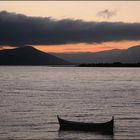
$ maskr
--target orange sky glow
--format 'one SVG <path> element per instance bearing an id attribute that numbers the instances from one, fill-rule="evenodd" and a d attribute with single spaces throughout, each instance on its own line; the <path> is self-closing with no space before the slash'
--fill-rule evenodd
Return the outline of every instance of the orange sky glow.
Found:
<path id="1" fill-rule="evenodd" d="M 133 46 L 138 45 L 140 44 L 140 41 L 125 41 L 123 42 L 109 42 L 98 44 L 76 44 L 60 45 L 54 45 L 44 46 L 46 45 L 42 46 L 33 46 L 36 48 L 42 51 L 47 52 L 63 53 L 63 52 L 67 53 L 72 52 L 96 52 L 108 50 L 117 49 L 126 49 Z"/>

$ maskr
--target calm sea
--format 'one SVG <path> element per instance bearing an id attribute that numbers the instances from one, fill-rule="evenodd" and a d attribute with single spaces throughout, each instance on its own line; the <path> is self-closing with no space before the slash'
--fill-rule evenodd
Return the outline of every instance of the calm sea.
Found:
<path id="1" fill-rule="evenodd" d="M 99 68 L 67 67 L 27 66 L 1 66 L 0 69 L 0 140 L 9 139 L 24 139 L 59 140 L 84 139 L 88 140 L 99 139 L 112 139 L 116 140 L 129 139 L 140 139 L 140 68 Z M 110 120 L 113 114 L 115 117 L 115 133 L 113 137 L 92 133 L 74 132 L 58 132 L 59 127 L 56 115 L 60 115 L 61 117 L 69 120 L 89 122 L 104 122 Z"/>

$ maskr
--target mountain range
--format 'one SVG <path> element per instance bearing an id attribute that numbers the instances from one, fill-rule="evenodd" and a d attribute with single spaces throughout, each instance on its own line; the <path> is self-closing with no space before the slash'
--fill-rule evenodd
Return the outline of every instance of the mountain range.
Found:
<path id="1" fill-rule="evenodd" d="M 25 47 L 20 47 L 13 49 L 9 49 L 1 50 L 0 53 L 0 65 L 67 65 L 71 64 L 69 62 L 57 57 L 52 55 L 38 50 L 31 46 L 23 46 Z"/>
<path id="2" fill-rule="evenodd" d="M 106 51 L 96 52 L 75 53 L 53 53 L 49 54 L 36 49 L 34 47 L 30 46 L 19 47 L 14 49 L 10 49 L 2 50 L 0 52 L 0 65 L 68 65 L 86 63 L 112 63 L 116 62 L 127 63 L 140 63 L 140 45 L 136 46 L 134 46 L 127 49 L 115 49 Z"/>
<path id="3" fill-rule="evenodd" d="M 54 55 L 58 57 L 68 61 L 72 63 L 78 64 L 83 63 L 112 63 L 116 62 L 127 63 L 140 63 L 140 45 L 136 46 L 134 46 L 127 49 L 115 49 L 106 51 L 96 52 L 91 52 L 79 53 L 81 52 L 77 53 L 51 53 Z"/>

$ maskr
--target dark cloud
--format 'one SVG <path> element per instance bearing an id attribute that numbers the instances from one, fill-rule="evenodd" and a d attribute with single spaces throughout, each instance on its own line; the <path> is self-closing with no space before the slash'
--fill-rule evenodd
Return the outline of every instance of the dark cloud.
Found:
<path id="1" fill-rule="evenodd" d="M 97 16 L 101 16 L 100 17 L 108 19 L 116 15 L 117 11 L 115 10 L 113 11 L 106 9 L 102 11 L 99 11 L 97 14 Z"/>
<path id="2" fill-rule="evenodd" d="M 112 22 L 88 22 L 81 20 L 66 19 L 60 20 L 56 20 L 49 17 L 44 18 L 42 17 L 31 17 L 19 14 L 11 13 L 5 11 L 1 11 L 3 12 L 0 12 L 0 45 L 11 45 L 15 46 L 20 45 L 48 45 L 59 44 L 80 43 L 99 43 L 111 41 L 135 40 L 140 40 L 140 23 L 134 23 Z"/>

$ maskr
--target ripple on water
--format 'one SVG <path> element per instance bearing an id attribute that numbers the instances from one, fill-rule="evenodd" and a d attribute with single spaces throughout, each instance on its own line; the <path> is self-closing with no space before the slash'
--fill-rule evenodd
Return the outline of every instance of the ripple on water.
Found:
<path id="1" fill-rule="evenodd" d="M 0 81 L 0 100 L 1 98 L 0 107 L 0 140 L 8 139 L 27 139 L 34 140 L 32 139 L 45 140 L 65 140 L 82 139 L 90 140 L 97 139 L 104 140 L 102 139 L 110 140 L 113 138 L 93 133 L 73 132 L 68 132 L 60 133 L 58 121 L 56 115 L 60 115 L 61 117 L 69 120 L 89 122 L 102 122 L 110 120 L 111 116 L 115 115 L 115 134 L 113 139 L 117 140 L 124 139 L 140 139 L 140 93 L 139 82 L 140 76 L 139 69 L 115 68 L 92 68 L 60 67 L 2 67 L 0 69 L 1 80 Z"/>

